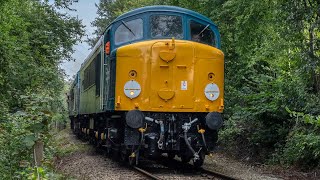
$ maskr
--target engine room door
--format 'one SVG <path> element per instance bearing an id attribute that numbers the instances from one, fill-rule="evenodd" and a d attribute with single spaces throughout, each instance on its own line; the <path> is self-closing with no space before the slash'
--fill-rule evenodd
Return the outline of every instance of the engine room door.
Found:
<path id="1" fill-rule="evenodd" d="M 192 45 L 185 42 L 159 41 L 152 46 L 151 53 L 151 79 L 150 86 L 151 84 L 150 101 L 151 107 L 154 109 L 166 109 L 170 110 L 175 111 L 174 109 L 186 109 L 193 108 L 194 104 L 194 85 L 193 81 L 194 77 L 194 49 Z"/>

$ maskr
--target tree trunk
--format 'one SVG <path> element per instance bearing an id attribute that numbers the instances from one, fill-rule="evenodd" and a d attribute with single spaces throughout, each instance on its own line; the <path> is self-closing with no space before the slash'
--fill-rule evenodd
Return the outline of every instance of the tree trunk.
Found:
<path id="1" fill-rule="evenodd" d="M 43 155 L 43 149 L 44 143 L 41 141 L 36 141 L 34 147 L 34 158 L 35 164 L 36 166 L 40 166 L 42 165 Z"/>

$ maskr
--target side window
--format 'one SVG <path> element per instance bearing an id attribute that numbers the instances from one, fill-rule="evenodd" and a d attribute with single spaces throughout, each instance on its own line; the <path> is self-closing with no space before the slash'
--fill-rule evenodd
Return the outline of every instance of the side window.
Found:
<path id="1" fill-rule="evenodd" d="M 96 56 L 95 61 L 95 76 L 96 92 L 96 96 L 100 96 L 100 85 L 101 69 L 101 53 L 100 53 Z"/>
<path id="2" fill-rule="evenodd" d="M 211 30 L 210 25 L 211 24 L 202 24 L 195 21 L 190 21 L 190 25 L 191 39 L 192 41 L 199 42 L 205 44 L 212 45 L 210 46 L 215 46 L 215 39 L 214 32 Z"/>
<path id="3" fill-rule="evenodd" d="M 174 37 L 177 39 L 182 39 L 183 37 L 182 18 L 183 17 L 172 15 L 153 15 L 150 20 L 151 28 L 151 37 L 153 38 L 170 37 L 168 38 Z"/>
<path id="4" fill-rule="evenodd" d="M 85 90 L 95 83 L 94 80 L 95 80 L 94 71 L 95 62 L 94 59 L 84 71 L 84 84 L 83 82 L 84 90 Z"/>
<path id="5" fill-rule="evenodd" d="M 101 53 L 99 53 L 90 63 L 84 71 L 83 89 L 84 90 L 88 89 L 90 87 L 95 84 L 96 84 L 96 91 L 99 87 L 100 88 L 100 81 L 101 57 Z M 97 95 L 101 94 L 100 93 L 100 90 L 99 88 L 99 92 Z M 96 92 L 97 94 L 97 91 Z"/>
<path id="6" fill-rule="evenodd" d="M 137 19 L 133 20 L 125 22 L 126 21 L 121 21 L 122 24 L 116 29 L 115 34 L 115 44 L 117 45 L 131 41 L 135 40 L 140 39 L 143 37 L 143 20 L 141 19 Z"/>

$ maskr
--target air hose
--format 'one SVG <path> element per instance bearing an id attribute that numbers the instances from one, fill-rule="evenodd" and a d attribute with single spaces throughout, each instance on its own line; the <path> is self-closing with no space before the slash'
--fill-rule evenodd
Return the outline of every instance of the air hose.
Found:
<path id="1" fill-rule="evenodd" d="M 140 149 L 142 144 L 143 144 L 144 140 L 144 132 L 145 132 L 147 128 L 147 123 L 145 128 L 140 128 L 138 129 L 141 134 L 141 139 L 138 147 L 134 152 L 133 151 L 129 157 L 131 158 L 135 158 L 137 153 L 138 153 Z"/>
<path id="2" fill-rule="evenodd" d="M 195 152 L 195 151 L 192 147 L 189 141 L 188 140 L 187 133 L 191 127 L 191 125 L 197 121 L 198 121 L 198 118 L 195 118 L 195 119 L 189 122 L 190 123 L 184 123 L 182 126 L 183 131 L 184 129 L 184 138 L 185 142 L 189 149 L 193 154 L 194 158 L 194 160 L 198 160 L 199 158 L 199 156 L 197 152 Z"/>

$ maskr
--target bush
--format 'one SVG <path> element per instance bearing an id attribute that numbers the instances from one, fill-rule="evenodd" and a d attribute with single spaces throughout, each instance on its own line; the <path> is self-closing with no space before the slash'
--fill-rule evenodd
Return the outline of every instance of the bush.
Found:
<path id="1" fill-rule="evenodd" d="M 304 169 L 308 169 L 316 167 L 320 165 L 320 116 L 315 116 L 308 114 L 293 112 L 287 109 L 295 121 L 295 124 L 291 131 L 287 136 L 286 143 L 283 148 L 279 149 L 278 153 L 274 155 L 276 156 L 275 160 L 285 165 L 291 165 L 300 166 L 304 168 Z"/>

